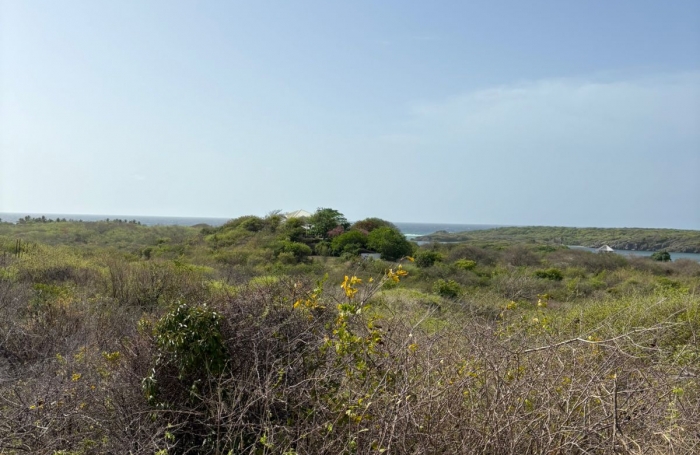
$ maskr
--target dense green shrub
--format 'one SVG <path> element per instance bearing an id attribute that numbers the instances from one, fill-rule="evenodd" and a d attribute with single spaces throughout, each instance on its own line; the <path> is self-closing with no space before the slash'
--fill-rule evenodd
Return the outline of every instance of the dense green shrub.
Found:
<path id="1" fill-rule="evenodd" d="M 448 260 L 453 262 L 462 259 L 467 259 L 475 261 L 482 265 L 488 266 L 496 264 L 499 259 L 499 252 L 492 249 L 488 249 L 468 244 L 459 244 L 452 246 L 450 244 L 447 257 Z"/>
<path id="2" fill-rule="evenodd" d="M 227 362 L 227 353 L 221 333 L 221 315 L 204 305 L 191 305 L 179 303 L 156 323 L 153 331 L 154 341 L 158 351 L 156 359 L 156 364 L 151 376 L 144 380 L 144 387 L 149 401 L 156 403 L 158 399 L 158 370 L 173 366 L 177 371 L 179 380 L 184 383 L 186 389 L 192 388 L 199 389 L 204 383 L 214 379 L 223 372 Z"/>
<path id="3" fill-rule="evenodd" d="M 297 242 L 286 241 L 282 241 L 277 245 L 276 249 L 276 253 L 278 257 L 282 254 L 287 253 L 286 257 L 293 257 L 296 262 L 302 262 L 308 259 L 312 252 L 311 248 L 307 245 L 303 243 Z"/>
<path id="4" fill-rule="evenodd" d="M 252 217 L 252 216 L 247 219 L 243 221 L 240 225 L 241 228 L 251 232 L 257 232 L 261 230 L 265 227 L 265 222 L 261 218 L 257 217 Z"/>
<path id="5" fill-rule="evenodd" d="M 454 262 L 455 267 L 456 267 L 463 270 L 471 270 L 475 268 L 477 264 L 476 261 L 465 259 L 460 259 Z"/>
<path id="6" fill-rule="evenodd" d="M 462 288 L 458 283 L 453 280 L 438 279 L 433 286 L 433 292 L 443 297 L 450 298 L 456 298 L 460 296 L 462 292 Z"/>
<path id="7" fill-rule="evenodd" d="M 350 224 L 342 213 L 334 209 L 328 208 L 319 208 L 308 220 L 311 226 L 311 232 L 312 234 L 322 238 L 328 238 L 328 233 L 332 230 L 340 226 L 345 230 Z"/>
<path id="8" fill-rule="evenodd" d="M 364 231 L 368 233 L 378 228 L 383 227 L 388 227 L 395 230 L 399 229 L 392 223 L 382 219 L 378 218 L 367 218 L 360 221 L 355 222 L 351 227 L 351 229 L 360 230 Z"/>
<path id="9" fill-rule="evenodd" d="M 547 268 L 549 269 L 539 270 L 535 271 L 534 275 L 539 278 L 546 279 L 554 281 L 560 281 L 563 279 L 563 275 L 562 271 L 556 268 Z"/>
<path id="10" fill-rule="evenodd" d="M 387 260 L 396 260 L 411 254 L 413 250 L 413 246 L 400 232 L 388 227 L 379 227 L 368 234 L 368 247 L 373 250 L 381 254 L 381 258 Z"/>
<path id="11" fill-rule="evenodd" d="M 297 218 L 290 218 L 283 224 L 281 230 L 282 234 L 287 240 L 296 242 L 300 240 L 307 234 L 306 223 L 305 219 Z"/>
<path id="12" fill-rule="evenodd" d="M 321 241 L 314 246 L 314 252 L 316 255 L 323 256 L 331 256 L 333 251 L 331 245 L 331 243 L 327 241 Z"/>
<path id="13" fill-rule="evenodd" d="M 671 258 L 670 254 L 666 251 L 657 251 L 652 254 L 651 257 L 652 260 L 663 262 L 667 262 L 671 261 Z"/>
<path id="14" fill-rule="evenodd" d="M 367 235 L 366 235 L 359 231 L 351 230 L 332 238 L 331 245 L 332 251 L 334 255 L 339 255 L 343 253 L 358 254 L 360 249 L 366 247 L 367 243 Z"/>
<path id="15" fill-rule="evenodd" d="M 673 289 L 680 289 L 682 286 L 681 282 L 664 277 L 658 277 L 657 280 L 658 286 L 662 288 Z"/>
<path id="16" fill-rule="evenodd" d="M 444 260 L 442 254 L 436 251 L 423 250 L 416 253 L 415 258 L 415 263 L 418 267 L 423 268 L 431 267 L 437 262 Z"/>

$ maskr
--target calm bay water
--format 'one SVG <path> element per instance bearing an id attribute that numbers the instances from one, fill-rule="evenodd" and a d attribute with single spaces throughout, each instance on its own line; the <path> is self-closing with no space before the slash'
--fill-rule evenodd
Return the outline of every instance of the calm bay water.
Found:
<path id="1" fill-rule="evenodd" d="M 671 260 L 674 261 L 678 259 L 689 259 L 694 260 L 700 262 L 700 253 L 692 253 L 670 252 Z M 654 252 L 650 251 L 636 250 L 616 250 L 613 252 L 626 256 L 641 256 L 639 257 L 651 256 Z M 570 244 L 569 248 L 574 249 L 579 249 L 587 251 L 596 252 L 596 249 L 583 246 L 571 246 Z"/>

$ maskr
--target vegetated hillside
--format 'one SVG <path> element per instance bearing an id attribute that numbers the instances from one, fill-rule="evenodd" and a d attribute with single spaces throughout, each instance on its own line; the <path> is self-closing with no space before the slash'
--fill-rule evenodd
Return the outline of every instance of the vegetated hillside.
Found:
<path id="1" fill-rule="evenodd" d="M 665 250 L 675 252 L 700 253 L 700 231 L 692 230 L 662 229 L 628 228 L 580 228 L 535 226 L 533 227 L 507 227 L 484 230 L 455 233 L 440 232 L 417 238 L 418 241 L 463 242 L 467 241 L 488 242 L 508 241 L 515 242 L 526 242 L 556 245 L 577 245 L 596 248 L 606 244 L 615 249 L 653 251 Z"/>
<path id="2" fill-rule="evenodd" d="M 499 240 L 494 247 L 454 244 L 410 245 L 384 220 L 367 219 L 350 226 L 339 212 L 322 208 L 310 220 L 284 220 L 277 216 L 238 218 L 221 227 L 177 230 L 163 238 L 163 228 L 119 225 L 54 226 L 2 225 L 0 249 L 0 454 L 99 454 L 107 453 L 158 454 L 501 453 L 697 453 L 700 446 L 700 263 L 687 260 L 668 262 Z M 390 260 L 361 260 L 359 254 L 366 250 L 379 251 Z M 88 242 L 75 242 L 70 229 L 91 233 Z"/>
<path id="3" fill-rule="evenodd" d="M 25 242 L 37 242 L 52 245 L 59 245 L 80 247 L 85 249 L 111 247 L 127 252 L 137 252 L 146 247 L 159 245 L 167 243 L 174 244 L 185 244 L 196 237 L 201 230 L 190 227 L 182 226 L 145 226 L 138 223 L 118 220 L 90 222 L 76 221 L 42 221 L 41 217 L 31 221 L 18 224 L 8 223 L 0 223 L 0 237 L 19 239 Z"/>

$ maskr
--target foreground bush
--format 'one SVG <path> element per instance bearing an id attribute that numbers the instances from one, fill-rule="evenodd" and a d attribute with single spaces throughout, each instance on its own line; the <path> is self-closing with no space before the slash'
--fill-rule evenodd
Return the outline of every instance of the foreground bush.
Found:
<path id="1" fill-rule="evenodd" d="M 443 297 L 450 298 L 455 298 L 459 296 L 462 292 L 460 285 L 453 280 L 448 280 L 438 279 L 433 286 L 433 292 Z"/>

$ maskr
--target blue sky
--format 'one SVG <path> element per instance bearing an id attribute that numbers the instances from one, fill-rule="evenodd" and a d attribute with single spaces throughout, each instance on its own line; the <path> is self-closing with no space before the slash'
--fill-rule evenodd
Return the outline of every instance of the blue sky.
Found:
<path id="1" fill-rule="evenodd" d="M 234 217 L 271 211 L 335 207 L 352 219 L 375 216 L 397 221 L 540 225 L 670 227 L 700 229 L 700 1 L 477 2 L 224 2 L 132 1 L 110 2 L 0 1 L 0 212 Z"/>

